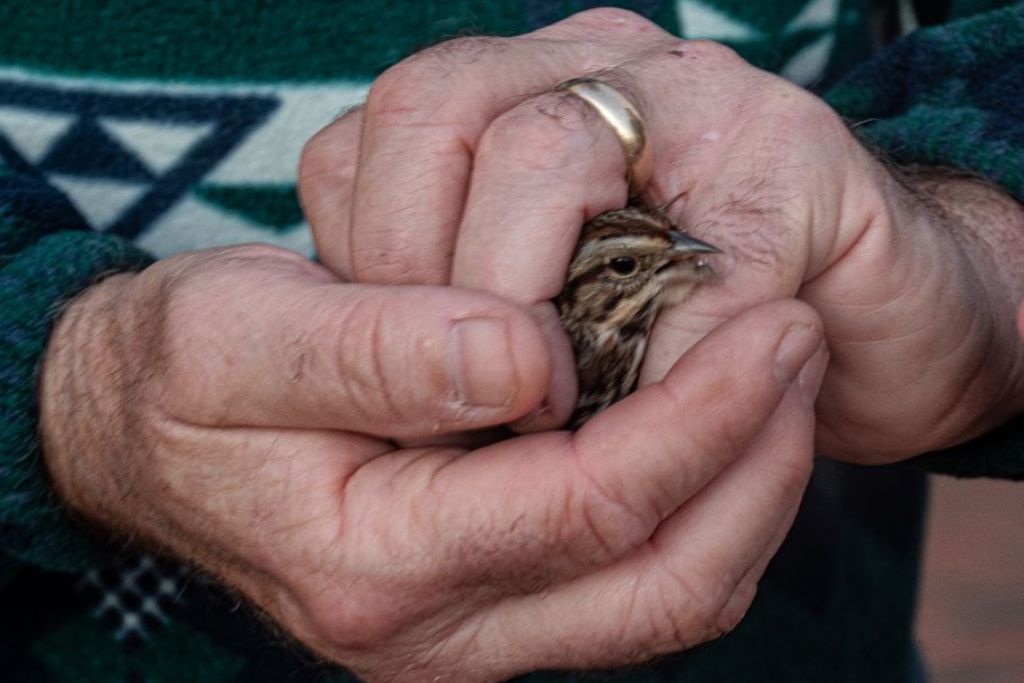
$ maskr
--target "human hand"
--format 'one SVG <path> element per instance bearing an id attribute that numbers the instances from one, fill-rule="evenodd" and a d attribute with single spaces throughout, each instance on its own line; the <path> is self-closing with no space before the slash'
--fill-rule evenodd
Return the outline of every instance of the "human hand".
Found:
<path id="1" fill-rule="evenodd" d="M 273 248 L 245 247 L 174 256 L 137 275 L 115 275 L 71 303 L 54 330 L 42 373 L 41 424 L 45 458 L 57 490 L 72 509 L 106 530 L 172 551 L 220 576 L 315 651 L 373 681 L 494 680 L 541 667 L 607 666 L 635 661 L 710 639 L 736 624 L 750 603 L 758 578 L 792 521 L 810 469 L 814 397 L 826 363 L 819 322 L 811 310 L 797 302 L 777 302 L 754 309 L 720 327 L 656 382 L 598 416 L 577 433 L 549 432 L 519 437 L 471 451 L 449 447 L 398 449 L 390 439 L 487 426 L 515 419 L 536 405 L 548 385 L 544 335 L 524 310 L 493 295 L 447 287 L 393 287 L 343 284 L 318 265 Z"/>
<path id="2" fill-rule="evenodd" d="M 449 284 L 492 291 L 532 307 L 539 317 L 554 316 L 547 302 L 558 293 L 582 222 L 626 203 L 624 154 L 610 128 L 583 103 L 551 88 L 569 78 L 594 75 L 624 92 L 642 112 L 653 153 L 653 176 L 645 195 L 652 206 L 680 197 L 668 210 L 682 227 L 726 252 L 713 260 L 721 284 L 703 288 L 682 307 L 663 311 L 652 337 L 641 382 L 656 381 L 698 339 L 725 320 L 762 301 L 799 296 L 821 314 L 833 359 L 818 404 L 818 449 L 828 454 L 864 462 L 889 461 L 966 440 L 1021 409 L 1022 354 L 1014 334 L 1013 304 L 1024 295 L 1023 244 L 1012 232 L 1024 224 L 1020 207 L 997 191 L 973 181 L 897 178 L 859 144 L 836 114 L 811 94 L 745 63 L 723 45 L 679 40 L 632 13 L 606 9 L 586 12 L 522 37 L 458 39 L 421 52 L 387 71 L 375 82 L 364 109 L 354 111 L 320 133 L 307 146 L 300 169 L 302 199 L 325 264 L 359 281 Z M 564 353 L 554 352 L 548 426 L 564 418 L 572 399 Z"/>

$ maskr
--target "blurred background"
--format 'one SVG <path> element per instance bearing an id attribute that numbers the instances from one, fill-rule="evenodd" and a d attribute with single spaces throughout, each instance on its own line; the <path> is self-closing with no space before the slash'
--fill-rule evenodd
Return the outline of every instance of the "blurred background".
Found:
<path id="1" fill-rule="evenodd" d="M 1024 483 L 987 480 L 961 480 L 935 476 L 932 480 L 930 513 L 926 538 L 923 585 L 919 605 L 917 635 L 933 683 L 1024 683 Z"/>

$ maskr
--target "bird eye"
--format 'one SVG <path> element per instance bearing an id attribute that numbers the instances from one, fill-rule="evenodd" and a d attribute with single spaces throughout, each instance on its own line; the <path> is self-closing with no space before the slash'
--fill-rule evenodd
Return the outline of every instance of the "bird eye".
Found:
<path id="1" fill-rule="evenodd" d="M 617 274 L 623 276 L 628 276 L 634 274 L 637 269 L 637 263 L 635 258 L 623 256 L 612 258 L 609 262 L 609 267 Z"/>

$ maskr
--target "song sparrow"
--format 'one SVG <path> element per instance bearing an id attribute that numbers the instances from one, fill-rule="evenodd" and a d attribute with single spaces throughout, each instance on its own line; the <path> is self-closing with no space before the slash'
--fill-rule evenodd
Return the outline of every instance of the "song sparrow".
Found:
<path id="1" fill-rule="evenodd" d="M 576 406 L 567 426 L 572 429 L 578 428 L 592 416 L 634 389 L 645 353 L 649 335 L 661 305 L 683 301 L 702 282 L 714 274 L 702 255 L 721 252 L 716 247 L 686 235 L 675 228 L 661 211 L 637 206 L 602 213 L 584 225 L 569 270 L 566 285 L 555 301 L 562 323 L 572 340 L 579 376 L 579 393 Z"/>

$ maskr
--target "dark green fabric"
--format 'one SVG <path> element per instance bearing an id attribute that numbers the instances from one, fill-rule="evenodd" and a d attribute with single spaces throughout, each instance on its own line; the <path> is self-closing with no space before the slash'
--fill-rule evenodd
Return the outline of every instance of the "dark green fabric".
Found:
<path id="1" fill-rule="evenodd" d="M 194 192 L 198 198 L 232 212 L 246 216 L 254 223 L 272 230 L 278 230 L 291 227 L 302 222 L 303 218 L 301 210 L 297 202 L 295 189 L 292 185 L 238 188 L 213 185 L 204 185 L 196 188 Z"/>
<path id="2" fill-rule="evenodd" d="M 147 257 L 138 250 L 115 238 L 82 231 L 67 231 L 47 235 L 22 250 L 0 268 L 0 289 L 3 293 L 4 305 L 0 310 L 0 489 L 0 547 L 7 556 L 50 569 L 63 570 L 83 569 L 91 558 L 89 542 L 80 530 L 73 528 L 50 491 L 39 451 L 37 432 L 36 378 L 38 361 L 42 357 L 53 322 L 59 314 L 61 303 L 94 283 L 98 274 L 135 269 L 147 264 Z M 0 224 L 0 231 L 19 229 L 16 223 Z"/>
<path id="3" fill-rule="evenodd" d="M 919 31 L 853 72 L 825 98 L 850 121 L 864 122 L 856 131 L 896 162 L 949 166 L 972 171 L 1001 186 L 1020 201 L 1024 201 L 1024 5 L 1019 4 L 951 24 Z M 998 430 L 943 453 L 922 457 L 916 462 L 934 471 L 959 476 L 978 476 L 1024 479 L 1024 422 L 1018 419 Z M 969 13 L 962 2 L 959 11 Z"/>
<path id="4" fill-rule="evenodd" d="M 831 105 L 853 122 L 866 122 L 857 131 L 896 161 L 949 166 L 973 171 L 1003 186 L 1019 200 L 1024 200 L 1024 87 L 1024 6 L 1019 5 L 945 26 L 919 31 L 852 73 L 826 97 Z"/>
<path id="5" fill-rule="evenodd" d="M 31 3 L 11 3 L 0 6 L 0 25 L 5 26 L 0 47 L 0 61 L 38 68 L 108 76 L 203 80 L 239 77 L 249 81 L 285 81 L 335 79 L 339 77 L 370 78 L 408 54 L 446 38 L 469 34 L 515 35 L 530 30 L 527 1 L 453 0 L 449 2 L 367 2 L 360 0 L 287 2 L 186 0 L 146 3 L 123 0 L 103 2 L 67 2 L 63 0 L 43 0 Z M 588 3 L 565 1 L 552 18 L 586 8 Z M 54 35 L 66 40 L 66 50 L 75 53 L 74 63 L 68 64 L 67 53 L 53 50 Z M 667 21 L 674 15 L 661 10 L 659 15 Z"/>

